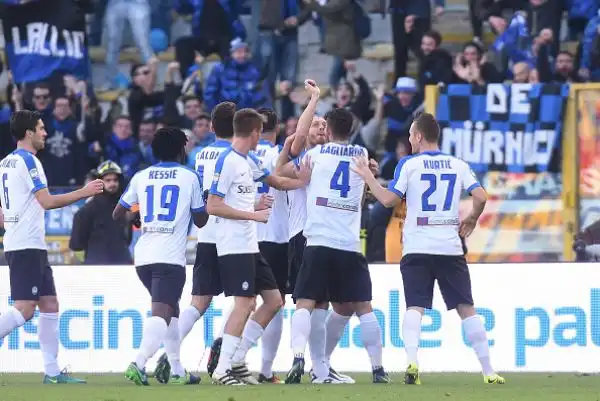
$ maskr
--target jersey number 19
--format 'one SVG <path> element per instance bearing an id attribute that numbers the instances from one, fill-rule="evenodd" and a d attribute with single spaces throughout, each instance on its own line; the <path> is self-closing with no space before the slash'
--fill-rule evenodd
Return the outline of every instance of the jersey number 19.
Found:
<path id="1" fill-rule="evenodd" d="M 160 213 L 156 216 L 154 214 L 154 207 L 155 185 L 150 185 L 145 188 L 147 208 L 147 213 L 144 217 L 144 222 L 147 223 L 154 221 L 155 217 L 160 221 L 171 222 L 175 220 L 180 190 L 179 186 L 175 185 L 163 185 L 160 191 L 160 208 L 163 209 L 164 213 Z"/>

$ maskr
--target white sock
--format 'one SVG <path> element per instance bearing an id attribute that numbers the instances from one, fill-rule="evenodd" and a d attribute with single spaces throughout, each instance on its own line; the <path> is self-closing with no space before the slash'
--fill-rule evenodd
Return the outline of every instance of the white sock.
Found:
<path id="1" fill-rule="evenodd" d="M 479 316 L 475 315 L 462 320 L 462 323 L 465 334 L 478 358 L 482 368 L 483 374 L 487 376 L 494 374 L 494 371 L 491 365 L 489 353 L 489 346 L 487 336 L 484 325 Z"/>
<path id="2" fill-rule="evenodd" d="M 222 324 L 218 335 L 217 338 L 221 338 L 224 336 L 224 332 L 225 326 L 229 318 L 235 307 L 235 305 L 232 305 L 227 311 L 223 317 L 222 318 Z"/>
<path id="3" fill-rule="evenodd" d="M 402 333 L 404 341 L 406 354 L 407 354 L 407 364 L 414 364 L 418 365 L 418 359 L 417 357 L 421 331 L 421 326 L 422 314 L 414 309 L 408 309 L 405 313 L 402 325 Z"/>
<path id="4" fill-rule="evenodd" d="M 314 374 L 319 378 L 328 376 L 329 372 L 329 368 L 325 362 L 326 358 L 326 322 L 329 312 L 328 310 L 318 309 L 314 309 L 311 315 L 311 328 L 309 338 L 309 347 L 313 369 Z"/>
<path id="5" fill-rule="evenodd" d="M 13 307 L 9 307 L 4 313 L 0 315 L 0 340 L 12 332 L 16 328 L 20 327 L 25 324 L 26 321 L 22 314 L 16 309 Z"/>
<path id="6" fill-rule="evenodd" d="M 136 365 L 141 369 L 144 369 L 148 359 L 150 359 L 158 350 L 161 344 L 165 339 L 168 329 L 166 322 L 163 318 L 156 316 L 151 316 L 146 321 L 142 336 L 142 339 L 139 351 L 135 361 Z"/>
<path id="7" fill-rule="evenodd" d="M 298 309 L 292 314 L 291 325 L 291 341 L 294 357 L 303 357 L 310 333 L 311 327 L 311 321 L 310 312 L 306 309 Z"/>
<path id="8" fill-rule="evenodd" d="M 44 364 L 44 370 L 45 374 L 51 377 L 57 376 L 60 372 L 57 360 L 59 346 L 58 331 L 58 326 L 59 322 L 58 317 L 58 313 L 39 313 L 38 332 L 38 336 L 40 344 L 40 349 L 42 353 Z"/>
<path id="9" fill-rule="evenodd" d="M 171 366 L 171 374 L 183 377 L 185 376 L 185 370 L 180 361 L 180 352 L 181 344 L 179 328 L 179 318 L 172 317 L 165 336 L 164 344 L 168 359 Z"/>
<path id="10" fill-rule="evenodd" d="M 325 346 L 326 358 L 326 362 L 329 369 L 330 365 L 330 360 L 331 356 L 343 334 L 345 328 L 349 321 L 352 316 L 344 316 L 339 314 L 334 311 L 331 311 L 328 316 L 326 323 L 326 342 Z"/>
<path id="11" fill-rule="evenodd" d="M 375 314 L 372 312 L 359 316 L 361 333 L 361 339 L 367 351 L 370 358 L 373 370 L 379 369 L 383 366 L 382 361 L 382 351 L 381 328 Z"/>
<path id="12" fill-rule="evenodd" d="M 194 306 L 190 305 L 186 309 L 182 311 L 178 320 L 179 321 L 178 325 L 179 335 L 180 341 L 182 342 L 192 329 L 195 324 L 200 318 L 202 316 L 200 312 Z"/>
<path id="13" fill-rule="evenodd" d="M 239 364 L 245 362 L 246 355 L 252 346 L 256 345 L 258 341 L 264 333 L 264 328 L 258 324 L 255 320 L 249 319 L 247 322 L 243 332 L 242 339 L 237 349 L 234 354 L 232 359 L 232 363 Z"/>
<path id="14" fill-rule="evenodd" d="M 224 375 L 227 371 L 231 369 L 231 364 L 232 358 L 234 354 L 239 346 L 241 342 L 241 338 L 237 337 L 227 334 L 223 334 L 222 338 L 222 342 L 221 351 L 218 363 L 214 373 L 218 375 Z"/>
<path id="15" fill-rule="evenodd" d="M 281 338 L 283 327 L 283 310 L 280 310 L 266 327 L 261 341 L 262 355 L 261 373 L 267 378 L 271 378 L 273 375 L 272 367 L 277 353 Z"/>

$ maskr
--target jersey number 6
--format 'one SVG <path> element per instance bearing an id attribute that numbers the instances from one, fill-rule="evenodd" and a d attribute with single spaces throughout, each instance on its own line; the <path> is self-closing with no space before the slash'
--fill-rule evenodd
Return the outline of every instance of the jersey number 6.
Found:
<path id="1" fill-rule="evenodd" d="M 4 205 L 5 209 L 9 209 L 9 201 L 7 183 L 7 179 L 8 175 L 6 172 L 2 177 L 2 183 L 4 194 Z"/>
<path id="2" fill-rule="evenodd" d="M 429 182 L 429 186 L 422 195 L 422 211 L 437 211 L 437 206 L 429 203 L 429 197 L 436 191 L 438 178 L 433 174 L 421 174 L 421 181 Z M 440 181 L 447 181 L 448 185 L 442 211 L 447 211 L 451 210 L 454 191 L 457 175 L 455 174 L 440 174 Z"/>
<path id="3" fill-rule="evenodd" d="M 161 188 L 160 201 L 160 206 L 162 209 L 166 209 L 166 213 L 161 213 L 156 216 L 158 221 L 164 221 L 171 222 L 175 220 L 180 190 L 179 186 L 173 185 L 166 185 Z M 151 185 L 146 187 L 147 203 L 147 214 L 144 218 L 144 223 L 149 223 L 154 221 L 154 192 L 155 186 Z"/>

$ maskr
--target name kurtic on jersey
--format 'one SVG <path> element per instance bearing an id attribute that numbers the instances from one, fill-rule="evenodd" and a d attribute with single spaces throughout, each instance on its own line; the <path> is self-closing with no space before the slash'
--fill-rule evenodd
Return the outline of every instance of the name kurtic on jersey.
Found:
<path id="1" fill-rule="evenodd" d="M 77 59 L 84 59 L 84 53 L 85 33 L 81 31 L 60 30 L 55 26 L 42 22 L 33 22 L 26 25 L 26 35 L 25 40 L 22 40 L 18 26 L 12 28 L 12 39 L 15 55 L 30 54 L 38 54 L 43 56 L 66 57 Z M 59 42 L 63 42 L 64 46 L 59 46 Z"/>

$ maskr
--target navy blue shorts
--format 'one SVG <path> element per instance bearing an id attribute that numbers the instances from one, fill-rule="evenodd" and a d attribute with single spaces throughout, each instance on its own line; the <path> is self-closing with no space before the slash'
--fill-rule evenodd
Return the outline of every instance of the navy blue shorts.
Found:
<path id="1" fill-rule="evenodd" d="M 166 304 L 178 311 L 179 302 L 182 294 L 186 278 L 186 271 L 184 266 L 170 264 L 158 263 L 149 265 L 137 266 L 136 270 L 139 278 L 152 297 L 152 302 Z M 176 318 L 179 313 L 175 313 Z"/>
<path id="2" fill-rule="evenodd" d="M 286 294 L 289 281 L 288 272 L 288 243 L 280 243 L 268 242 L 264 242 L 259 242 L 259 249 L 261 254 L 264 258 L 271 269 L 278 287 L 282 294 Z"/>
<path id="3" fill-rule="evenodd" d="M 465 257 L 461 255 L 439 255 L 417 254 L 407 254 L 401 259 L 400 266 L 402 276 L 406 306 L 409 307 L 413 306 L 431 309 L 432 305 L 434 286 L 436 279 L 448 311 L 454 309 L 460 304 L 473 305 L 470 276 Z"/>
<path id="4" fill-rule="evenodd" d="M 362 253 L 342 250 L 321 246 L 306 246 L 302 266 L 298 275 L 293 296 L 296 299 L 306 299 L 321 302 L 328 301 L 338 303 L 372 301 L 372 285 L 367 261 Z"/>
<path id="5" fill-rule="evenodd" d="M 223 292 L 223 288 L 221 282 L 219 267 L 219 262 L 216 245 L 211 243 L 198 243 L 196 253 L 195 262 L 193 270 L 193 279 L 192 296 L 217 296 Z"/>
<path id="6" fill-rule="evenodd" d="M 219 256 L 219 266 L 221 281 L 223 285 L 223 289 L 226 296 L 253 297 L 263 291 L 270 290 L 277 290 L 278 288 L 273 272 L 266 261 L 259 252 L 255 254 L 232 254 Z"/>
<path id="7" fill-rule="evenodd" d="M 304 250 L 307 243 L 302 231 L 290 239 L 288 246 L 288 282 L 286 290 L 286 294 L 293 294 L 298 274 L 302 265 Z"/>
<path id="8" fill-rule="evenodd" d="M 40 296 L 56 296 L 56 291 L 54 282 L 52 269 L 49 264 L 46 250 L 36 249 L 22 249 L 24 250 L 9 251 L 5 252 L 5 257 L 9 267 L 11 298 L 16 301 L 38 301 Z"/>

